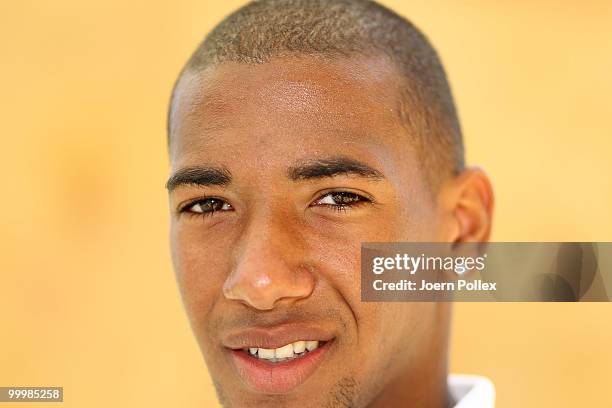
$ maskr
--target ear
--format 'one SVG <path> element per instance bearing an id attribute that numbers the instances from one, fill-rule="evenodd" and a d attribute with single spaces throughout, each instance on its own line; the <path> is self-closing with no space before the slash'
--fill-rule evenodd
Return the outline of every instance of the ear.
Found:
<path id="1" fill-rule="evenodd" d="M 457 176 L 443 184 L 438 195 L 438 207 L 442 213 L 441 238 L 446 242 L 460 243 L 467 242 L 485 242 L 489 240 L 492 224 L 492 216 L 494 200 L 492 187 L 489 179 L 483 170 L 476 168 L 470 168 L 465 170 Z"/>

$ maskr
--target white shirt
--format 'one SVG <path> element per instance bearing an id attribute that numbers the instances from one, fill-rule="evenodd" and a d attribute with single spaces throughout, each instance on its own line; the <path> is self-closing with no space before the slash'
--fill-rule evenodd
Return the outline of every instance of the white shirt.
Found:
<path id="1" fill-rule="evenodd" d="M 448 378 L 448 387 L 451 395 L 457 403 L 453 408 L 493 408 L 495 400 L 495 388 L 490 380 L 482 376 L 451 374 Z"/>

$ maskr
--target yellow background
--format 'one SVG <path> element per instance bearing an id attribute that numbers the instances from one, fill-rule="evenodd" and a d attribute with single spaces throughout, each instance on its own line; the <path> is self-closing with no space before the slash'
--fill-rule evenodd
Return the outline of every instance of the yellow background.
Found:
<path id="1" fill-rule="evenodd" d="M 0 385 L 52 385 L 65 387 L 65 407 L 205 407 L 216 405 L 210 381 L 184 315 L 172 273 L 167 242 L 165 122 L 166 104 L 173 80 L 184 61 L 209 29 L 243 1 L 148 1 L 102 0 L 2 1 L 0 11 L 1 214 L 0 225 Z M 449 1 L 397 1 L 383 2 L 413 20 L 432 40 L 446 64 L 464 128 L 469 163 L 482 165 L 494 180 L 497 202 L 493 240 L 612 240 L 612 102 L 612 4 L 608 1 Z M 612 353 L 612 304 L 457 304 L 453 325 L 451 371 L 488 375 L 496 384 L 499 407 L 612 407 L 611 381 Z"/>

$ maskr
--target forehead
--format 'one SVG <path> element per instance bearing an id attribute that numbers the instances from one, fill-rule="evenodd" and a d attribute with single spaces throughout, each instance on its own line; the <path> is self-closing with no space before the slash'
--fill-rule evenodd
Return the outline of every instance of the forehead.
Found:
<path id="1" fill-rule="evenodd" d="M 186 72 L 177 86 L 171 119 L 171 158 L 174 168 L 211 158 L 222 159 L 229 152 L 263 154 L 282 151 L 282 157 L 289 158 L 309 151 L 324 153 L 331 149 L 366 150 L 370 147 L 382 154 L 382 150 L 395 151 L 406 144 L 406 128 L 402 126 L 399 113 L 400 78 L 394 65 L 385 58 L 350 57 L 327 60 L 314 57 L 283 57 L 260 64 L 249 64 L 226 62 L 198 73 Z"/>

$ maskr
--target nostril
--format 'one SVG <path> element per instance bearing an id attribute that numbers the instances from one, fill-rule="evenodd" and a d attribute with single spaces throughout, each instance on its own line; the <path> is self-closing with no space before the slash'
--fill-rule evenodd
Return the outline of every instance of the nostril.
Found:
<path id="1" fill-rule="evenodd" d="M 265 257 L 256 258 L 253 256 L 242 259 L 229 274 L 224 282 L 222 290 L 226 299 L 239 301 L 253 308 L 260 310 L 273 310 L 279 301 L 285 303 L 308 297 L 312 293 L 314 286 L 314 278 L 308 267 L 298 263 L 289 263 L 284 259 Z"/>

